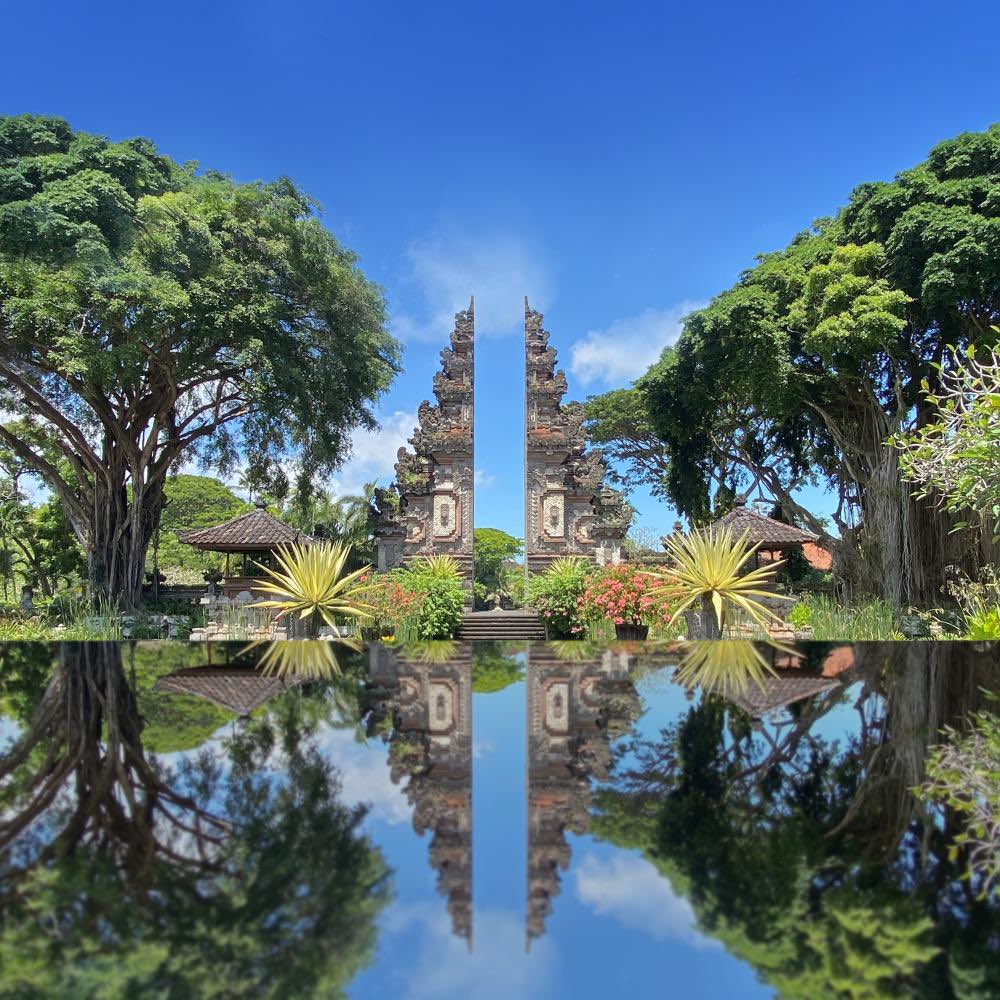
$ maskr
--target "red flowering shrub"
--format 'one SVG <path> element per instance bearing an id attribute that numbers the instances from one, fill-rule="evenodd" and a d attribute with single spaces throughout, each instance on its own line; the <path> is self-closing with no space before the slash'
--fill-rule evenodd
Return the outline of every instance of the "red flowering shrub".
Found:
<path id="1" fill-rule="evenodd" d="M 654 596 L 653 591 L 657 584 L 655 579 L 627 563 L 605 567 L 592 577 L 578 602 L 581 617 L 588 620 L 607 619 L 616 624 L 649 625 L 664 625 L 670 620 L 670 609 L 662 598 Z"/>
<path id="2" fill-rule="evenodd" d="M 392 575 L 370 572 L 363 577 L 361 581 L 365 588 L 361 598 L 370 609 L 372 627 L 383 629 L 399 626 L 417 611 L 424 596 L 408 588 Z"/>

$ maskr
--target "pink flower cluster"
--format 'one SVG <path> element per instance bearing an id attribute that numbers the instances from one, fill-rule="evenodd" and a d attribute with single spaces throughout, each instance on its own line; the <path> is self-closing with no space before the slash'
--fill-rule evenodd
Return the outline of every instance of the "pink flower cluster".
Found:
<path id="1" fill-rule="evenodd" d="M 605 568 L 593 577 L 577 602 L 582 617 L 591 619 L 600 618 L 608 619 L 617 624 L 654 624 L 665 623 L 670 617 L 669 608 L 651 592 L 657 582 L 646 574 L 625 563 Z"/>

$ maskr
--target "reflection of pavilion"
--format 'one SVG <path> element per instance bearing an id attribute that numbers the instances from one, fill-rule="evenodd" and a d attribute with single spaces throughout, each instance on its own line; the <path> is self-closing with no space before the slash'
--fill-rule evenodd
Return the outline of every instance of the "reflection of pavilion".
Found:
<path id="1" fill-rule="evenodd" d="M 406 780 L 405 793 L 414 810 L 413 825 L 419 835 L 432 831 L 428 860 L 438 873 L 438 891 L 447 897 L 454 933 L 472 944 L 471 647 L 455 646 L 455 657 L 440 663 L 423 662 L 406 656 L 405 647 L 398 652 L 377 644 L 369 648 L 368 698 L 371 709 L 368 721 L 369 733 L 381 732 L 389 744 L 390 775 L 394 785 Z"/>
<path id="2" fill-rule="evenodd" d="M 200 697 L 242 717 L 248 717 L 258 708 L 284 691 L 301 683 L 300 679 L 269 676 L 251 668 L 235 666 L 204 666 L 181 669 L 157 679 L 153 689 L 176 694 Z"/>
<path id="3" fill-rule="evenodd" d="M 744 693 L 732 698 L 732 702 L 756 720 L 761 720 L 780 709 L 786 708 L 820 694 L 842 688 L 846 678 L 841 676 L 855 664 L 854 646 L 847 644 L 835 646 L 815 660 L 809 653 L 797 650 L 782 650 L 779 646 L 764 650 L 773 672 L 764 677 L 761 684 L 750 683 Z"/>
<path id="4" fill-rule="evenodd" d="M 549 648 L 535 644 L 528 654 L 527 687 L 527 779 L 528 867 L 526 944 L 545 933 L 545 920 L 552 910 L 552 898 L 559 893 L 560 869 L 567 870 L 571 854 L 565 833 L 583 834 L 589 826 L 590 778 L 606 779 L 612 761 L 610 741 L 627 730 L 641 707 L 629 675 L 630 656 L 607 649 L 599 658 L 578 662 L 560 662 Z"/>

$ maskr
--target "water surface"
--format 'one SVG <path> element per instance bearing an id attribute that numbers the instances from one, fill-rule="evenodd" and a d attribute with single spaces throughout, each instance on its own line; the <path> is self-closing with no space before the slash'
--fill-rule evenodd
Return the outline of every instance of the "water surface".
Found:
<path id="1" fill-rule="evenodd" d="M 7 996 L 116 996 L 598 997 L 620 989 L 698 998 L 861 996 L 986 997 L 1000 995 L 1000 927 L 995 899 L 982 898 L 962 851 L 951 851 L 954 817 L 914 796 L 937 733 L 993 706 L 985 691 L 1000 691 L 1000 648 L 983 643 L 642 645 L 437 643 L 357 648 L 320 643 L 203 645 L 143 642 L 0 646 L 0 994 Z"/>

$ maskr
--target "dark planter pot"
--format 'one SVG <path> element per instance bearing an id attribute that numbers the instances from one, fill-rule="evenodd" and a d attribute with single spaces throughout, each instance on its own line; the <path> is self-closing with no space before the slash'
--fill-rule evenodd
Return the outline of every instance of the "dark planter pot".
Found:
<path id="1" fill-rule="evenodd" d="M 649 626 L 644 624 L 638 624 L 624 623 L 615 625 L 616 638 L 621 641 L 640 641 L 648 639 Z"/>
<path id="2" fill-rule="evenodd" d="M 361 637 L 364 641 L 378 641 L 384 636 L 388 636 L 394 634 L 394 627 L 388 626 L 382 628 L 375 626 L 362 626 L 360 631 Z"/>

